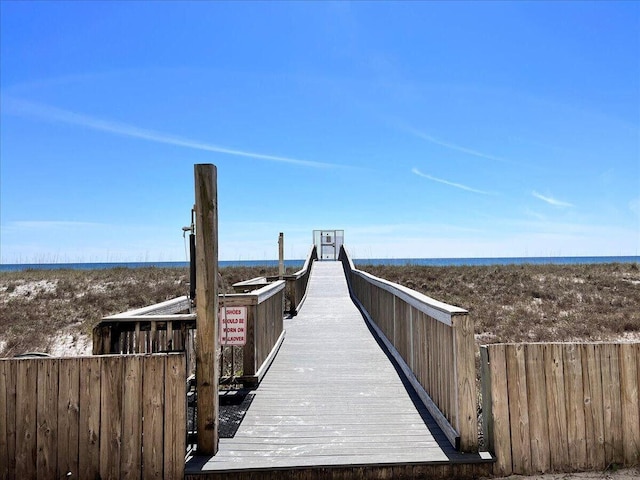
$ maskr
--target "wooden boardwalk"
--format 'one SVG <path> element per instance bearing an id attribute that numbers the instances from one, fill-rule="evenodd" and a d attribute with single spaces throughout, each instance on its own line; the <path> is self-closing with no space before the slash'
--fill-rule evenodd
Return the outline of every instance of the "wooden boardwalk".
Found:
<path id="1" fill-rule="evenodd" d="M 230 473 L 243 471 L 348 467 L 411 465 L 414 469 L 421 465 L 445 465 L 483 462 L 481 455 L 461 454 L 455 451 L 411 390 L 406 387 L 395 367 L 370 331 L 363 317 L 351 300 L 341 262 L 315 262 L 313 268 L 306 300 L 298 316 L 285 321 L 286 337 L 278 354 L 255 394 L 253 401 L 234 438 L 220 440 L 220 452 L 214 457 L 196 457 L 188 459 L 186 467 L 187 479 L 200 474 Z"/>

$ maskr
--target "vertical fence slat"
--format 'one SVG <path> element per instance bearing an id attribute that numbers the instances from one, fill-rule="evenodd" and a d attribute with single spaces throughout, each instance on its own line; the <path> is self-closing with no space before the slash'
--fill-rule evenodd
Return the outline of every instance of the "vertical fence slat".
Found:
<path id="1" fill-rule="evenodd" d="M 413 328 L 414 326 L 413 339 L 413 371 L 423 388 L 428 392 L 429 390 L 425 374 L 425 370 L 427 370 L 426 357 L 426 351 L 428 347 L 429 341 L 426 335 L 425 322 L 421 312 L 413 308 L 412 307 Z"/>
<path id="2" fill-rule="evenodd" d="M 506 358 L 506 345 L 488 345 L 489 359 L 489 365 L 491 388 L 491 411 L 494 436 L 492 441 L 496 458 L 496 463 L 494 467 L 494 473 L 505 476 L 513 473 L 510 417 L 509 414 L 509 401 L 508 378 Z"/>
<path id="3" fill-rule="evenodd" d="M 395 299 L 393 317 L 395 325 L 394 327 L 396 348 L 404 360 L 409 366 L 411 369 L 411 360 L 408 355 L 410 351 L 409 344 L 410 333 L 409 330 L 410 326 L 409 322 L 408 309 L 407 303 L 399 299 Z"/>
<path id="4" fill-rule="evenodd" d="M 566 399 L 567 427 L 569 460 L 570 464 L 573 469 L 584 470 L 587 465 L 586 436 L 586 432 L 584 412 L 584 394 L 581 355 L 581 351 L 578 344 L 567 344 L 563 352 Z"/>
<path id="5" fill-rule="evenodd" d="M 269 328 L 266 324 L 268 317 L 267 302 L 263 302 L 257 305 L 257 315 L 254 321 L 255 341 L 255 356 L 256 368 L 257 370 L 264 360 L 265 355 L 264 352 L 264 343 L 265 331 Z"/>
<path id="6" fill-rule="evenodd" d="M 36 464 L 37 452 L 37 371 L 37 363 L 33 360 L 26 359 L 18 361 L 17 366 L 16 411 L 16 478 L 25 479 L 37 478 Z"/>
<path id="7" fill-rule="evenodd" d="M 638 416 L 638 420 L 636 420 L 635 427 L 637 432 L 636 438 L 640 438 L 640 343 L 635 343 L 633 347 L 635 351 L 636 371 L 637 372 L 636 381 L 636 390 L 635 402 L 636 411 Z M 636 444 L 636 450 L 633 457 L 633 463 L 636 464 L 640 463 L 640 445 Z"/>
<path id="8" fill-rule="evenodd" d="M 123 376 L 122 427 L 122 446 L 120 460 L 120 475 L 122 479 L 141 479 L 142 453 L 142 407 L 143 357 L 139 356 L 125 357 Z"/>
<path id="9" fill-rule="evenodd" d="M 569 467 L 569 459 L 567 437 L 567 413 L 566 409 L 563 352 L 563 346 L 556 344 L 546 344 L 544 348 L 544 371 L 546 379 L 546 399 L 548 419 L 548 427 L 550 446 L 550 466 L 552 470 L 563 471 Z"/>
<path id="10" fill-rule="evenodd" d="M 164 460 L 164 475 L 166 479 L 177 478 L 183 478 L 184 474 L 186 442 L 186 395 L 185 388 L 186 368 L 184 355 L 168 355 L 165 372 L 165 405 Z"/>
<path id="11" fill-rule="evenodd" d="M 101 375 L 100 414 L 100 474 L 102 479 L 120 479 L 120 459 L 122 436 L 123 376 L 123 357 L 115 356 L 104 360 L 101 365 Z"/>
<path id="12" fill-rule="evenodd" d="M 57 478 L 66 478 L 67 474 L 78 475 L 78 458 L 79 438 L 78 434 L 79 420 L 79 381 L 80 361 L 75 359 L 60 359 L 59 367 L 58 410 L 58 429 Z"/>
<path id="13" fill-rule="evenodd" d="M 99 476 L 100 472 L 100 417 L 101 377 L 100 373 L 101 367 L 101 358 L 80 358 L 80 409 L 79 416 L 80 420 L 79 427 L 79 478 L 93 479 Z"/>
<path id="14" fill-rule="evenodd" d="M 533 472 L 546 472 L 550 470 L 550 454 L 547 401 L 543 344 L 528 344 L 525 349 L 526 382 L 528 399 L 531 455 L 531 467 Z"/>
<path id="15" fill-rule="evenodd" d="M 164 451 L 163 446 L 164 393 L 164 356 L 146 356 L 144 360 L 143 399 L 143 429 L 144 433 L 143 440 L 143 459 L 144 469 L 142 479 L 153 479 L 162 478 L 163 472 L 162 456 Z"/>
<path id="16" fill-rule="evenodd" d="M 604 438 L 604 420 L 603 403 L 601 357 L 601 346 L 593 344 L 582 344 L 583 379 L 585 386 L 585 417 L 588 464 L 589 468 L 594 468 L 602 470 L 606 467 L 605 459 Z"/>
<path id="17" fill-rule="evenodd" d="M 166 324 L 166 349 L 169 350 L 175 350 L 174 341 L 173 321 L 168 321 Z"/>
<path id="18" fill-rule="evenodd" d="M 426 390 L 429 394 L 434 402 L 440 407 L 439 393 L 437 387 L 437 369 L 432 367 L 435 365 L 442 365 L 439 363 L 434 363 L 440 358 L 437 358 L 438 346 L 438 333 L 434 321 L 429 317 L 423 314 L 423 317 L 425 321 L 425 326 L 428 343 L 427 356 L 426 362 L 428 367 L 427 372 L 428 377 Z"/>
<path id="19" fill-rule="evenodd" d="M 612 344 L 604 344 L 601 359 L 602 370 L 603 396 L 605 445 L 605 460 L 607 464 L 622 464 L 624 461 L 624 456 L 622 432 L 622 419 L 620 381 L 619 354 L 619 346 Z"/>
<path id="20" fill-rule="evenodd" d="M 640 451 L 639 403 L 638 400 L 638 373 L 637 354 L 635 345 L 629 344 L 622 344 L 620 347 L 620 369 L 622 413 L 622 427 L 625 464 L 637 464 Z"/>
<path id="21" fill-rule="evenodd" d="M 493 418 L 491 407 L 492 400 L 491 379 L 491 373 L 489 363 L 489 353 L 486 345 L 480 347 L 480 375 L 481 385 L 482 433 L 484 440 L 485 449 L 490 452 L 494 451 L 494 441 Z"/>
<path id="22" fill-rule="evenodd" d="M 510 417 L 512 444 L 512 460 L 514 473 L 525 474 L 531 471 L 531 459 L 530 436 L 527 395 L 525 362 L 523 345 L 507 345 L 506 350 Z"/>
<path id="23" fill-rule="evenodd" d="M 447 416 L 456 430 L 460 429 L 458 418 L 457 406 L 455 403 L 455 387 L 456 377 L 453 340 L 453 336 L 450 328 L 445 324 L 438 322 L 443 336 L 443 343 L 445 354 L 445 363 L 446 367 L 443 372 L 452 372 L 446 375 L 439 374 L 442 380 L 443 398 L 443 403 L 446 407 L 446 412 Z"/>
<path id="24" fill-rule="evenodd" d="M 10 363 L 6 361 L 0 361 L 0 480 L 7 480 L 9 477 L 9 465 L 8 442 L 8 438 L 9 434 L 7 426 L 8 422 L 8 400 L 7 402 L 8 392 L 7 375 L 5 372 L 5 365 L 7 369 L 10 367 Z"/>
<path id="25" fill-rule="evenodd" d="M 247 307 L 246 331 L 247 341 L 243 348 L 243 375 L 255 375 L 257 371 L 255 347 L 256 325 L 256 316 L 257 306 L 253 305 Z"/>
<path id="26" fill-rule="evenodd" d="M 58 411 L 57 407 L 59 382 L 58 377 L 58 359 L 37 359 L 37 411 L 36 415 L 37 423 L 37 479 L 48 479 L 55 478 L 57 471 L 57 454 L 56 449 L 60 447 L 57 440 L 58 424 Z"/>
<path id="27" fill-rule="evenodd" d="M 6 389 L 7 415 L 7 422 L 6 426 L 7 436 L 7 444 L 8 468 L 9 478 L 16 478 L 16 438 L 17 434 L 16 427 L 16 404 L 17 382 L 17 362 L 13 361 L 5 365 L 5 371 L 7 390 Z"/>
<path id="28" fill-rule="evenodd" d="M 437 332 L 437 340 L 438 344 L 437 349 L 439 357 L 437 365 L 441 365 L 443 371 L 452 372 L 453 365 L 449 362 L 448 352 L 445 333 L 446 326 L 440 322 L 434 322 Z M 437 389 L 439 400 L 438 404 L 445 417 L 451 421 L 451 412 L 449 405 L 447 394 L 448 390 L 447 380 L 439 369 L 434 371 L 436 377 Z M 457 426 L 452 422 L 451 422 L 454 427 Z"/>
<path id="29" fill-rule="evenodd" d="M 445 339 L 443 334 L 445 326 L 439 322 L 433 322 L 436 335 L 436 352 L 438 357 L 435 363 L 430 365 L 440 365 L 444 371 L 449 371 L 450 366 L 447 362 Z M 445 389 L 444 376 L 440 374 L 439 369 L 433 369 L 436 395 L 437 399 L 437 403 L 446 418 L 450 419 L 449 410 L 444 390 Z"/>
<path id="30" fill-rule="evenodd" d="M 142 342 L 140 326 L 140 321 L 136 321 L 135 323 L 134 330 L 134 350 L 132 350 L 136 353 L 140 353 L 141 351 L 141 342 Z"/>

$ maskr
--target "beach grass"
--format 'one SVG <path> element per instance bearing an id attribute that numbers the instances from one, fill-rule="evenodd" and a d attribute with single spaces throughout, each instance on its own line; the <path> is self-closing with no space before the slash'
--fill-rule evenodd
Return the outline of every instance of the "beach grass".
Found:
<path id="1" fill-rule="evenodd" d="M 159 268 L 155 267 L 121 268 L 78 270 L 73 269 L 43 270 L 36 269 L 21 271 L 0 272 L 0 356 L 9 357 L 28 352 L 43 352 L 59 355 L 90 353 L 91 330 L 105 316 L 157 303 L 188 294 L 189 288 L 189 273 L 187 268 Z M 220 270 L 223 280 L 221 288 L 227 293 L 233 293 L 232 284 L 252 277 L 277 274 L 277 267 L 227 267 Z"/>
<path id="2" fill-rule="evenodd" d="M 418 291 L 430 297 L 468 310 L 475 324 L 476 340 L 478 344 L 514 342 L 640 340 L 640 266 L 636 263 L 609 263 L 603 264 L 536 265 L 532 264 L 481 266 L 362 266 L 358 268 L 374 275 Z"/>
<path id="3" fill-rule="evenodd" d="M 503 342 L 617 340 L 640 340 L 640 266 L 636 263 L 612 263 L 608 264 L 466 266 L 359 266 L 365 271 L 416 290 L 435 299 L 467 309 L 475 322 L 476 342 L 480 344 Z M 149 305 L 187 294 L 189 274 L 187 268 L 167 268 L 145 267 L 96 270 L 31 270 L 0 273 L 0 356 L 12 356 L 26 352 L 39 351 L 60 355 L 90 353 L 91 329 L 105 316 Z M 226 267 L 221 269 L 224 291 L 231 293 L 233 283 L 255 277 L 277 274 L 277 267 Z"/>

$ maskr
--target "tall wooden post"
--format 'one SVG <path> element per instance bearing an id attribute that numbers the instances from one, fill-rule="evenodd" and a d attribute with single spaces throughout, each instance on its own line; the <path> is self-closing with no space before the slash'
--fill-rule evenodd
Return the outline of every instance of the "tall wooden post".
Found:
<path id="1" fill-rule="evenodd" d="M 280 232 L 279 237 L 278 243 L 279 247 L 279 279 L 282 280 L 284 276 L 285 272 L 284 263 L 284 236 L 282 232 Z"/>
<path id="2" fill-rule="evenodd" d="M 218 227 L 217 196 L 217 168 L 211 164 L 197 164 L 195 168 L 196 246 L 196 357 L 197 405 L 197 416 L 198 454 L 215 455 L 218 450 L 218 432 L 219 416 L 218 383 L 219 379 L 218 350 Z"/>

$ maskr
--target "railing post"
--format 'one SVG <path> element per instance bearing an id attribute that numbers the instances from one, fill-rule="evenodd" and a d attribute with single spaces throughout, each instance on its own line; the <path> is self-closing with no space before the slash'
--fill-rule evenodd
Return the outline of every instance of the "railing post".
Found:
<path id="1" fill-rule="evenodd" d="M 218 441 L 219 407 L 218 392 L 219 370 L 217 353 L 218 349 L 218 226 L 217 197 L 217 170 L 213 164 L 195 164 L 196 247 L 196 323 L 197 327 L 196 344 L 196 376 L 198 399 L 197 432 L 198 438 L 198 454 L 215 455 L 218 450 Z"/>
<path id="2" fill-rule="evenodd" d="M 279 280 L 282 280 L 284 276 L 285 271 L 284 264 L 284 235 L 281 231 L 279 234 L 278 247 L 279 245 Z"/>
<path id="3" fill-rule="evenodd" d="M 256 374 L 257 367 L 256 366 L 256 356 L 255 352 L 256 344 L 256 327 L 255 323 L 257 319 L 257 304 L 255 305 L 251 305 L 247 307 L 247 316 L 245 328 L 245 332 L 247 341 L 243 348 L 243 376 L 251 376 Z"/>
<path id="4" fill-rule="evenodd" d="M 454 358 L 456 375 L 455 379 L 457 419 L 457 427 L 460 437 L 460 450 L 464 452 L 474 452 L 478 450 L 477 422 L 475 372 L 475 355 L 474 324 L 468 314 L 452 316 Z"/>

